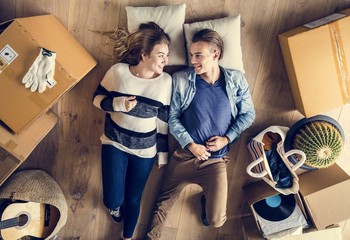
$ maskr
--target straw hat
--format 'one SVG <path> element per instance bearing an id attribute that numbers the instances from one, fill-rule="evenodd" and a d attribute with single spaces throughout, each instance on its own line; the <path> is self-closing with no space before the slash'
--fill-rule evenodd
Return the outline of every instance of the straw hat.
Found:
<path id="1" fill-rule="evenodd" d="M 68 208 L 66 200 L 64 195 L 60 187 L 57 183 L 52 177 L 42 170 L 23 170 L 13 173 L 7 180 L 0 188 L 0 199 L 10 199 L 13 201 L 19 200 L 29 202 L 42 203 L 51 205 L 58 209 L 59 214 L 57 214 L 58 221 L 56 225 L 50 234 L 44 239 L 50 239 L 66 224 L 68 212 Z"/>

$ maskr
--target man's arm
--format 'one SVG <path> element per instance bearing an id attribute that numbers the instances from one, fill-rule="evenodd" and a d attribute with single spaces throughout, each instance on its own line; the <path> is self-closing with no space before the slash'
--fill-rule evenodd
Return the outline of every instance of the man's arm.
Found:
<path id="1" fill-rule="evenodd" d="M 246 80 L 243 75 L 242 73 L 240 76 L 240 83 L 239 96 L 237 96 L 237 100 L 239 100 L 236 104 L 238 111 L 235 121 L 232 122 L 228 130 L 225 135 L 226 136 L 230 139 L 230 143 L 237 139 L 244 130 L 251 126 L 255 118 L 255 112 L 254 105 L 252 100 L 250 91 L 249 86 Z"/>
<path id="2" fill-rule="evenodd" d="M 193 142 L 193 140 L 183 125 L 180 119 L 182 112 L 181 105 L 183 104 L 182 101 L 179 89 L 179 81 L 187 81 L 187 79 L 182 79 L 177 77 L 177 74 L 173 74 L 173 89 L 171 103 L 170 102 L 169 120 L 168 125 L 169 123 L 169 130 L 170 132 L 180 144 L 182 148 L 185 148 L 188 144 Z"/>

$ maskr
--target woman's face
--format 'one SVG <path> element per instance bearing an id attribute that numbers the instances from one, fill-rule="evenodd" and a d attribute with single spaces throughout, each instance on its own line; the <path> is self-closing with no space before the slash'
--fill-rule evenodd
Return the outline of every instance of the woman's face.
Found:
<path id="1" fill-rule="evenodd" d="M 150 55 L 148 56 L 144 55 L 142 56 L 144 63 L 145 67 L 148 68 L 149 71 L 153 71 L 157 74 L 161 74 L 163 71 L 164 66 L 168 64 L 169 50 L 169 49 L 168 45 L 164 43 L 160 43 L 160 44 L 155 45 Z"/>

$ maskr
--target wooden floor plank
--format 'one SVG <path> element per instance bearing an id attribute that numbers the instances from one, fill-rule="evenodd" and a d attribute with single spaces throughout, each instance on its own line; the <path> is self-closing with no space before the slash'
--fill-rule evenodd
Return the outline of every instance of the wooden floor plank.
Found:
<path id="1" fill-rule="evenodd" d="M 91 105 L 92 95 L 108 68 L 113 64 L 110 45 L 105 44 L 107 37 L 97 32 L 113 31 L 117 26 L 127 26 L 126 6 L 156 6 L 186 3 L 186 22 L 200 21 L 241 14 L 241 44 L 246 78 L 250 86 L 257 113 L 255 122 L 232 147 L 230 153 L 231 161 L 227 166 L 229 184 L 227 221 L 221 229 L 206 228 L 201 225 L 199 215 L 200 211 L 199 198 L 201 190 L 197 185 L 191 185 L 184 189 L 166 221 L 162 240 L 241 240 L 243 237 L 240 218 L 251 214 L 242 194 L 241 186 L 254 180 L 244 172 L 251 159 L 246 147 L 247 141 L 267 127 L 273 125 L 290 126 L 303 117 L 295 108 L 277 36 L 278 34 L 310 21 L 326 16 L 336 11 L 350 7 L 350 0 L 287 1 L 283 0 L 169 0 L 73 0 L 69 1 L 53 0 L 2 0 L 0 7 L 0 22 L 16 17 L 31 16 L 50 13 L 54 14 L 73 35 L 98 61 L 98 65 L 86 77 L 61 99 L 54 109 L 60 117 L 59 123 L 37 147 L 20 169 L 40 168 L 45 170 L 56 179 L 66 196 L 69 208 L 68 222 L 58 234 L 58 239 L 67 240 L 79 239 L 94 240 L 103 240 L 118 239 L 122 233 L 123 224 L 115 224 L 103 205 L 100 160 L 100 136 L 103 130 L 104 113 Z M 155 199 L 161 183 L 164 170 L 159 170 L 155 166 L 145 188 L 138 227 L 134 233 L 139 240 L 145 235 Z M 347 105 L 325 113 L 339 121 L 347 135 L 350 135 L 350 107 Z M 343 153 L 338 163 L 350 175 L 350 142 L 346 140 Z M 350 225 L 349 220 L 341 223 L 343 239 L 350 239 Z M 175 141 L 171 138 L 171 152 L 177 147 Z"/>

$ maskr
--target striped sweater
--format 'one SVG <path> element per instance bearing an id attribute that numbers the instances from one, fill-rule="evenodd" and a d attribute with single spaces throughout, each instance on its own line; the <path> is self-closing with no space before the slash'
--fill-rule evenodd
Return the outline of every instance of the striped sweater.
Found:
<path id="1" fill-rule="evenodd" d="M 94 93 L 93 104 L 106 112 L 104 133 L 101 137 L 102 144 L 109 144 L 125 152 L 141 157 L 147 158 L 154 157 L 158 152 L 158 164 L 166 164 L 168 156 L 168 116 L 171 94 L 172 82 L 171 77 L 168 73 L 163 73 L 155 79 L 144 79 L 133 76 L 129 69 L 129 65 L 123 63 L 119 63 L 112 66 L 108 71 Z M 127 113 L 124 102 L 127 96 L 136 96 L 137 102 L 136 106 Z"/>

